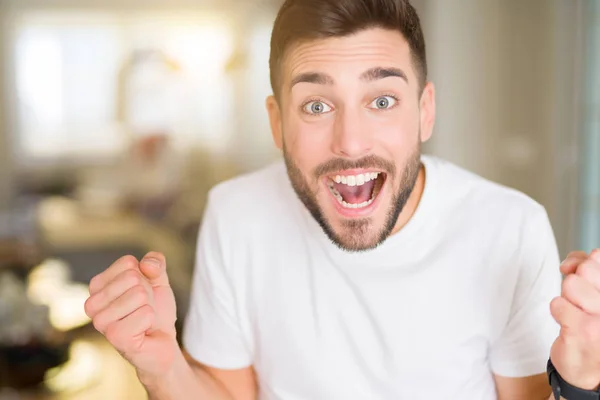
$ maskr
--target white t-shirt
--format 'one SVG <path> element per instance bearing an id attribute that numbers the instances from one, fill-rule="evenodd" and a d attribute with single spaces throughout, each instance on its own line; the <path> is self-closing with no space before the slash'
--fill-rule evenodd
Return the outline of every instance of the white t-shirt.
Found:
<path id="1" fill-rule="evenodd" d="M 552 230 L 544 208 L 525 195 L 486 180 L 438 158 L 423 156 L 427 182 L 415 215 L 404 228 L 375 250 L 359 253 L 344 252 L 333 245 L 293 192 L 283 162 L 218 185 L 211 191 L 200 234 L 191 303 L 183 338 L 186 349 L 201 363 L 226 370 L 254 366 L 260 388 L 260 400 L 346 400 L 431 399 L 454 398 L 480 400 L 496 399 L 493 373 L 512 378 L 544 373 L 550 349 L 560 330 L 548 311 L 552 298 L 560 294 L 559 258 Z"/>

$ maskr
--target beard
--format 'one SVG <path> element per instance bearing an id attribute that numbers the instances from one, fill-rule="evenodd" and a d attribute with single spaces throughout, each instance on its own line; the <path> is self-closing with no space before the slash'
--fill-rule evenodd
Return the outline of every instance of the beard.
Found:
<path id="1" fill-rule="evenodd" d="M 374 249 L 383 243 L 392 233 L 400 214 L 404 208 L 415 186 L 421 166 L 421 148 L 420 141 L 417 147 L 400 173 L 399 186 L 392 195 L 392 201 L 386 213 L 385 220 L 381 227 L 374 226 L 371 218 L 365 218 L 346 220 L 341 221 L 341 227 L 337 233 L 325 216 L 317 200 L 318 191 L 312 191 L 305 177 L 285 148 L 285 142 L 283 148 L 283 153 L 288 175 L 292 186 L 297 196 L 328 237 L 336 246 L 345 251 L 356 252 Z M 386 174 L 386 183 L 392 184 L 396 182 L 397 172 L 394 164 L 382 158 L 373 155 L 354 161 L 339 159 L 332 159 L 318 166 L 313 173 L 316 183 L 327 173 L 348 169 L 371 168 L 377 168 Z M 321 188 L 321 184 L 316 187 Z"/>

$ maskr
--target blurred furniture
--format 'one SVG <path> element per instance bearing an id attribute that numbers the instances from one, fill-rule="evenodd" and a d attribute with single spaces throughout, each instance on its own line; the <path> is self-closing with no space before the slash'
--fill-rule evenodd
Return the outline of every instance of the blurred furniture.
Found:
<path id="1" fill-rule="evenodd" d="M 20 207 L 12 207 L 4 213 L 0 213 L 0 390 L 5 387 L 21 388 L 36 386 L 42 382 L 47 371 L 64 363 L 67 359 L 69 340 L 51 325 L 49 311 L 45 305 L 34 302 L 28 296 L 28 277 L 35 266 L 44 259 L 43 250 L 39 244 L 39 238 L 32 205 L 21 201 Z"/>
<path id="2" fill-rule="evenodd" d="M 143 400 L 147 397 L 132 368 L 88 323 L 88 319 L 83 320 L 83 302 L 88 295 L 86 286 L 72 282 L 71 269 L 64 261 L 50 259 L 40 260 L 42 252 L 16 238 L 0 240 L 0 400 L 88 400 L 92 399 Z"/>
<path id="3" fill-rule="evenodd" d="M 116 210 L 110 213 L 95 213 L 87 211 L 77 201 L 60 197 L 44 199 L 39 205 L 38 216 L 41 240 L 47 253 L 71 265 L 73 280 L 88 283 L 90 279 L 107 268 L 120 257 L 129 254 L 134 255 L 139 259 L 149 251 L 160 251 L 167 257 L 169 278 L 178 302 L 179 318 L 183 319 L 187 308 L 193 252 L 175 232 L 156 222 L 144 218 L 134 211 L 122 211 Z"/>
<path id="4" fill-rule="evenodd" d="M 90 331 L 83 330 L 73 342 L 67 363 L 50 371 L 46 376 L 45 386 L 32 390 L 22 390 L 0 389 L 0 400 L 142 400 L 147 399 L 147 395 L 143 387 L 138 381 L 135 371 L 101 335 Z"/>

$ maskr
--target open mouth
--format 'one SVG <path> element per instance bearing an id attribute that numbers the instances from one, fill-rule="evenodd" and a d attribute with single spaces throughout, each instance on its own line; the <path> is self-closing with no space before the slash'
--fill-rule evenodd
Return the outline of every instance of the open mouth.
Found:
<path id="1" fill-rule="evenodd" d="M 337 175 L 329 177 L 327 182 L 329 190 L 342 207 L 349 209 L 362 209 L 371 205 L 375 200 L 381 191 L 386 179 L 386 174 L 382 172 L 367 172 L 362 174 L 352 175 Z"/>

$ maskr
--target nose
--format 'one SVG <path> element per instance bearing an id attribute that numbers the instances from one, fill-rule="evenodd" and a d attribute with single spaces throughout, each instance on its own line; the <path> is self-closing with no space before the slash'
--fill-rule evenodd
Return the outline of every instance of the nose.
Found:
<path id="1" fill-rule="evenodd" d="M 336 115 L 336 119 L 334 123 L 334 128 L 332 146 L 333 153 L 340 157 L 356 159 L 366 155 L 373 149 L 373 132 L 370 132 L 362 120 L 360 111 L 347 109 L 338 111 Z"/>

